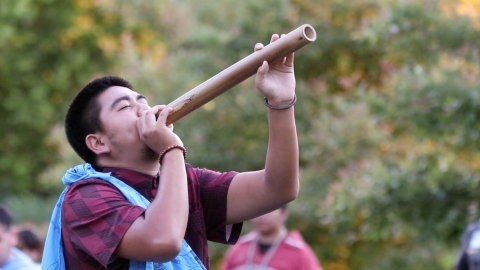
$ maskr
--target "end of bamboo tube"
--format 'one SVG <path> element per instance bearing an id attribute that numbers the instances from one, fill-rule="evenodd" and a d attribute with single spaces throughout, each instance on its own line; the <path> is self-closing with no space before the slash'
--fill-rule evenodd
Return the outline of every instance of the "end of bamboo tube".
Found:
<path id="1" fill-rule="evenodd" d="M 316 40 L 316 32 L 314 28 L 310 25 L 309 24 L 305 24 L 303 28 L 303 33 L 304 37 L 309 41 L 312 42 Z"/>

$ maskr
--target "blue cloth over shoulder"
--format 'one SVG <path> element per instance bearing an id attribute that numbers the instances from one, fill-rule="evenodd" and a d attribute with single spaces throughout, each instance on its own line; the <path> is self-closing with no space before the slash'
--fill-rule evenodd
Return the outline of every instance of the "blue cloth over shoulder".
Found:
<path id="1" fill-rule="evenodd" d="M 61 235 L 61 206 L 66 192 L 71 184 L 81 180 L 91 178 L 97 178 L 105 180 L 116 186 L 127 199 L 131 203 L 147 208 L 150 203 L 148 200 L 134 189 L 123 182 L 107 173 L 97 172 L 90 164 L 86 163 L 75 167 L 68 170 L 62 179 L 63 182 L 66 187 L 61 194 L 59 199 L 54 208 L 49 228 L 47 233 L 42 261 L 42 269 L 49 270 L 65 269 L 65 263 Z M 176 258 L 171 261 L 163 263 L 156 263 L 130 260 L 129 270 L 172 270 L 191 269 L 206 270 L 205 267 L 185 240 L 183 240 L 182 248 Z"/>

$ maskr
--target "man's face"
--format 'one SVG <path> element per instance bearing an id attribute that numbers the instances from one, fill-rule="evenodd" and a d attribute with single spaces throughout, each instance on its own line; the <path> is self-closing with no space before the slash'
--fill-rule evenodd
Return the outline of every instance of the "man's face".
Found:
<path id="1" fill-rule="evenodd" d="M 118 86 L 114 86 L 101 93 L 97 100 L 101 106 L 100 119 L 103 126 L 104 132 L 107 138 L 106 142 L 111 150 L 110 154 L 116 157 L 129 158 L 136 160 L 144 158 L 149 155 L 154 155 L 155 153 L 147 147 L 145 143 L 140 138 L 137 126 L 137 122 L 142 112 L 150 108 L 145 97 L 127 88 Z"/>
<path id="2" fill-rule="evenodd" d="M 253 219 L 252 222 L 254 227 L 259 233 L 264 234 L 269 234 L 278 231 L 283 225 L 286 220 L 287 216 L 287 210 L 278 209 L 276 210 L 258 217 Z"/>
<path id="3" fill-rule="evenodd" d="M 10 250 L 15 244 L 15 239 L 12 230 L 7 229 L 4 225 L 0 225 L 0 268 L 11 258 L 11 254 Z"/>

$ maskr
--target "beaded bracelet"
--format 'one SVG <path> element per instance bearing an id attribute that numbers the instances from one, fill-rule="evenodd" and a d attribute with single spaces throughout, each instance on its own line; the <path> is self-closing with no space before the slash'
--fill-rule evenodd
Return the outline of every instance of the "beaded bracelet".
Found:
<path id="1" fill-rule="evenodd" d="M 265 96 L 264 99 L 265 105 L 269 108 L 275 110 L 283 110 L 287 109 L 291 107 L 296 103 L 297 99 L 296 95 L 294 95 L 294 98 L 291 103 L 282 107 L 277 107 L 271 106 L 268 102 L 267 98 Z"/>
<path id="2" fill-rule="evenodd" d="M 170 151 L 174 149 L 178 149 L 182 150 L 184 158 L 185 160 L 187 156 L 187 151 L 185 147 L 178 145 L 172 145 L 174 146 L 170 146 L 163 151 L 162 152 L 159 157 L 159 162 L 161 166 L 162 164 L 162 160 L 165 155 Z"/>

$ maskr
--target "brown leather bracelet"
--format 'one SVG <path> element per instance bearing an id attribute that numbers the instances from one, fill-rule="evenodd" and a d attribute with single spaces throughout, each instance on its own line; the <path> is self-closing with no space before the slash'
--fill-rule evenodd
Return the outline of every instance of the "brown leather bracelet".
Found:
<path id="1" fill-rule="evenodd" d="M 187 156 L 187 151 L 185 147 L 178 145 L 172 145 L 174 146 L 170 146 L 163 151 L 162 152 L 159 157 L 159 162 L 161 166 L 162 164 L 162 160 L 165 155 L 170 151 L 174 149 L 178 149 L 182 150 L 184 158 L 185 160 Z"/>
<path id="2" fill-rule="evenodd" d="M 294 98 L 290 104 L 289 102 L 289 104 L 282 107 L 277 107 L 271 106 L 268 102 L 267 98 L 265 96 L 264 99 L 265 105 L 269 108 L 275 110 L 283 110 L 287 109 L 291 107 L 295 104 L 297 100 L 296 95 L 294 95 Z"/>

